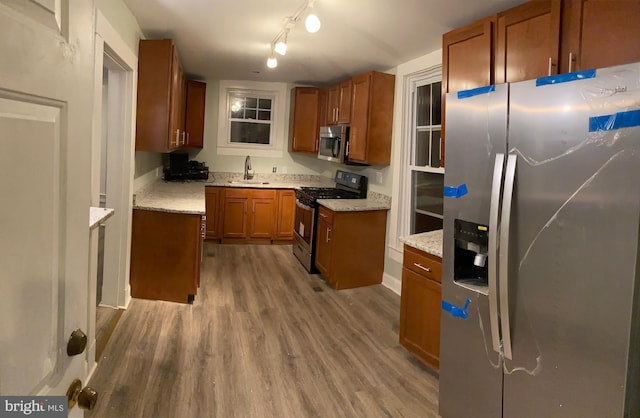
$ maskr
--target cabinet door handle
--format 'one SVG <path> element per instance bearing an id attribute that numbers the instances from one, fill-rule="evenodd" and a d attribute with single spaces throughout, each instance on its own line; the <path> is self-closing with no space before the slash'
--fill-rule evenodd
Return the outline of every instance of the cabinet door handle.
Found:
<path id="1" fill-rule="evenodd" d="M 182 145 L 185 145 L 186 141 L 186 132 L 183 131 L 182 134 Z"/>
<path id="2" fill-rule="evenodd" d="M 188 146 L 189 143 L 189 133 L 187 133 L 186 136 L 186 142 Z"/>
<path id="3" fill-rule="evenodd" d="M 431 272 L 431 269 L 422 265 L 418 263 L 413 263 L 415 267 L 417 267 L 427 272 Z"/>
<path id="4" fill-rule="evenodd" d="M 552 75 L 552 71 L 553 61 L 552 57 L 549 57 L 548 64 L 548 75 L 550 76 Z"/>
<path id="5" fill-rule="evenodd" d="M 327 228 L 326 237 L 326 242 L 329 242 L 330 240 L 330 236 L 331 228 Z"/>
<path id="6" fill-rule="evenodd" d="M 175 145 L 178 146 L 179 144 L 179 139 L 180 131 L 178 128 L 176 131 L 176 136 Z"/>
<path id="7" fill-rule="evenodd" d="M 328 216 L 322 213 L 319 213 L 319 217 L 320 216 L 323 218 L 327 219 L 328 217 Z"/>
<path id="8" fill-rule="evenodd" d="M 568 71 L 569 73 L 572 72 L 572 65 L 574 60 L 573 53 L 571 52 L 569 52 L 568 65 Z"/>

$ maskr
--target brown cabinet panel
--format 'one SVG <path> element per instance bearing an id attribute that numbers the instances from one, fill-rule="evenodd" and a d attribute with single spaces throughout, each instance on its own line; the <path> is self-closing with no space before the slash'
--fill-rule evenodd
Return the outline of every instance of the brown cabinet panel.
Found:
<path id="1" fill-rule="evenodd" d="M 340 100 L 340 86 L 338 84 L 327 87 L 327 106 L 326 119 L 328 125 L 333 125 L 337 124 L 337 114 L 339 106 Z"/>
<path id="2" fill-rule="evenodd" d="M 277 240 L 293 240 L 294 234 L 294 223 L 296 206 L 295 203 L 295 192 L 292 190 L 278 190 L 277 195 L 277 212 L 276 235 Z"/>
<path id="3" fill-rule="evenodd" d="M 390 164 L 395 79 L 394 75 L 372 71 L 352 78 L 351 126 L 349 140 L 349 161 L 365 164 L 376 165 L 386 165 Z"/>
<path id="4" fill-rule="evenodd" d="M 445 144 L 446 128 L 445 130 L 446 97 L 447 93 L 475 88 L 493 84 L 494 77 L 493 56 L 494 30 L 497 16 L 491 16 L 466 26 L 456 29 L 443 35 L 442 83 L 441 150 L 441 166 L 444 166 Z"/>
<path id="5" fill-rule="evenodd" d="M 205 115 L 206 93 L 206 83 L 193 80 L 187 80 L 186 85 L 186 106 L 185 129 L 187 138 L 185 146 L 189 148 L 203 148 L 204 140 L 204 125 Z"/>
<path id="6" fill-rule="evenodd" d="M 297 87 L 292 89 L 291 93 L 290 126 L 290 137 L 291 151 L 313 154 L 318 153 L 319 127 L 318 121 L 319 111 L 319 104 L 320 89 L 313 87 Z"/>
<path id="7" fill-rule="evenodd" d="M 318 123 L 319 127 L 328 126 L 328 112 L 329 114 L 328 107 L 328 88 L 320 88 L 319 91 L 319 97 L 318 102 L 319 100 L 318 111 Z"/>
<path id="8" fill-rule="evenodd" d="M 563 36 L 561 50 L 561 71 L 565 72 L 613 66 L 640 61 L 640 48 L 637 41 L 640 37 L 640 0 L 574 0 L 565 2 L 562 16 L 563 20 Z"/>
<path id="9" fill-rule="evenodd" d="M 249 238 L 258 238 L 273 239 L 275 235 L 276 205 L 275 196 L 275 192 L 272 198 L 260 198 L 252 197 L 251 202 L 251 212 L 249 234 Z"/>
<path id="10" fill-rule="evenodd" d="M 223 193 L 223 188 L 207 186 L 205 190 L 206 230 L 206 238 L 215 239 L 219 239 L 221 236 L 220 225 L 222 205 L 221 205 Z"/>
<path id="11" fill-rule="evenodd" d="M 228 238 L 245 238 L 247 235 L 247 216 L 249 201 L 249 197 L 231 197 L 227 196 L 225 191 L 223 214 L 224 212 L 223 225 L 223 237 Z"/>
<path id="12" fill-rule="evenodd" d="M 429 254 L 405 245 L 404 254 L 403 267 L 423 276 L 424 277 L 437 282 L 441 282 L 442 270 L 442 262 L 440 257 L 433 256 Z"/>
<path id="13" fill-rule="evenodd" d="M 496 83 L 521 81 L 559 73 L 558 66 L 560 35 L 560 22 L 561 0 L 540 1 L 531 1 L 498 14 L 495 66 L 496 73 L 495 78 Z"/>
<path id="14" fill-rule="evenodd" d="M 352 91 L 352 80 L 350 79 L 344 81 L 340 83 L 339 88 L 339 95 L 337 115 L 337 124 L 349 124 L 350 122 L 351 109 Z"/>
<path id="15" fill-rule="evenodd" d="M 191 301 L 197 292 L 201 255 L 201 215 L 175 213 L 134 209 L 132 223 L 131 267 L 130 274 L 131 293 L 133 297 L 186 303 Z"/>
<path id="16" fill-rule="evenodd" d="M 441 284 L 431 280 L 406 268 L 403 268 L 400 319 L 400 343 L 423 362 L 438 372 L 439 368 L 440 334 L 441 294 Z"/>
<path id="17" fill-rule="evenodd" d="M 335 212 L 321 206 L 319 211 L 316 241 L 316 265 L 327 282 L 336 289 L 344 289 L 377 284 L 381 283 L 384 265 L 384 248 L 386 229 L 386 210 L 351 212 Z"/>
<path id="18" fill-rule="evenodd" d="M 136 151 L 168 152 L 178 147 L 174 128 L 178 125 L 177 109 L 174 108 L 176 102 L 174 90 L 176 86 L 179 73 L 176 63 L 178 58 L 173 42 L 169 39 L 163 40 L 141 40 L 139 44 L 138 71 L 137 113 L 136 120 Z"/>

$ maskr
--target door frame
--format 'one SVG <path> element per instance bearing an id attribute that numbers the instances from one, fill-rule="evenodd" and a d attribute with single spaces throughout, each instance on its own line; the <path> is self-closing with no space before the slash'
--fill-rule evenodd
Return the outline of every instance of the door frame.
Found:
<path id="1" fill-rule="evenodd" d="M 125 309 L 131 300 L 129 280 L 132 213 L 132 199 L 134 168 L 135 124 L 137 89 L 137 55 L 129 47 L 100 10 L 96 8 L 94 67 L 94 106 L 91 144 L 92 148 L 91 181 L 91 206 L 99 206 L 100 192 L 102 124 L 102 87 L 104 56 L 105 52 L 124 69 L 122 78 L 124 94 L 122 98 L 123 109 L 117 133 L 122 146 L 116 156 L 107 155 L 107 166 L 119 173 L 119 192 L 108 194 L 108 207 L 115 209 L 114 216 L 108 221 L 107 228 L 114 232 L 117 239 L 104 245 L 115 245 L 115 251 L 109 251 L 105 247 L 105 257 L 111 252 L 111 259 L 105 258 L 105 263 L 116 263 L 117 283 L 110 283 L 107 293 L 103 290 L 103 300 L 106 304 Z M 89 377 L 96 368 L 95 356 L 96 343 L 95 339 L 98 242 L 98 227 L 91 231 L 89 251 L 90 261 L 88 337 L 91 344 L 87 353 Z"/>

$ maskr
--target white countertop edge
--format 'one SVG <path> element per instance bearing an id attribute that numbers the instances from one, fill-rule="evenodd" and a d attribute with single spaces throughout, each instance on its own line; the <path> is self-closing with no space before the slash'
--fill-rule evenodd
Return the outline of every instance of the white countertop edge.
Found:
<path id="1" fill-rule="evenodd" d="M 90 207 L 90 219 L 89 226 L 90 230 L 95 228 L 102 223 L 115 214 L 115 210 L 110 208 Z"/>
<path id="2" fill-rule="evenodd" d="M 361 211 L 386 210 L 390 210 L 390 204 L 385 201 L 381 201 L 365 199 L 318 199 L 317 202 L 321 205 L 336 212 Z"/>

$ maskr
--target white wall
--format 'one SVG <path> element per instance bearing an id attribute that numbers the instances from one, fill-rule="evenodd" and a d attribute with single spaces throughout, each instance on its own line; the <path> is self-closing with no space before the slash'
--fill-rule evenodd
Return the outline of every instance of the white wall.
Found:
<path id="1" fill-rule="evenodd" d="M 105 16 L 110 23 L 119 34 L 125 42 L 137 56 L 139 47 L 139 40 L 145 38 L 141 29 L 136 19 L 122 0 L 95 0 L 95 5 Z M 135 152 L 134 193 L 147 184 L 157 178 L 158 168 L 162 166 L 162 155 L 157 153 Z"/>
<path id="2" fill-rule="evenodd" d="M 401 161 L 403 134 L 403 116 L 406 111 L 405 106 L 406 99 L 404 89 L 405 79 L 410 75 L 441 64 L 442 60 L 442 51 L 438 50 L 399 65 L 396 69 L 396 76 L 394 110 L 392 142 L 392 162 L 390 168 L 392 207 L 388 217 L 387 236 L 387 250 L 385 258 L 385 273 L 384 284 L 391 288 L 398 293 L 400 292 L 402 269 L 402 248 L 397 242 L 399 215 L 399 203 L 408 197 L 401 195 L 400 190 Z"/>

